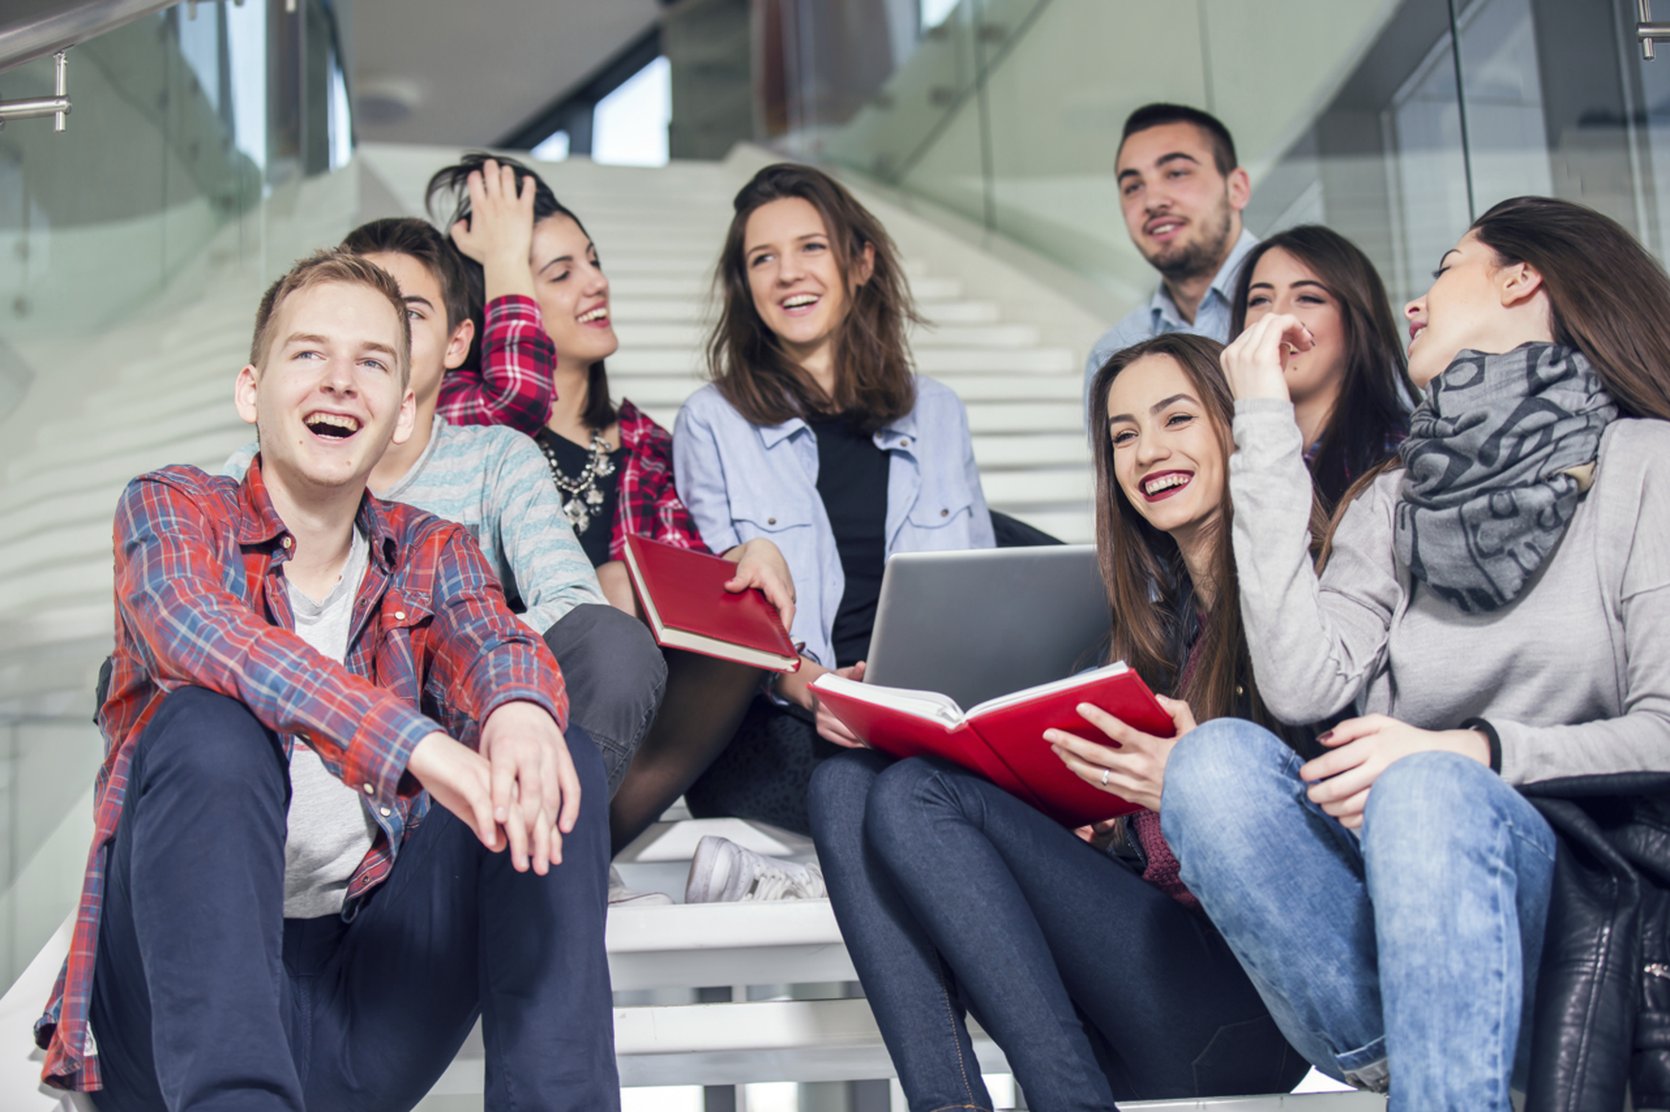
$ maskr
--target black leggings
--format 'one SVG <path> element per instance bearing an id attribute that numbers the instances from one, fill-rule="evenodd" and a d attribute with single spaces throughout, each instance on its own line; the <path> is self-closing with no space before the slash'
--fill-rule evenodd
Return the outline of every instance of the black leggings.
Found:
<path id="1" fill-rule="evenodd" d="M 701 817 L 731 816 L 767 822 L 799 834 L 810 834 L 806 797 L 813 770 L 821 760 L 842 750 L 817 735 L 812 714 L 796 706 L 778 706 L 761 697 L 750 705 L 731 743 L 685 793 L 692 816 Z"/>
<path id="2" fill-rule="evenodd" d="M 670 648 L 666 652 L 666 688 L 660 707 L 612 800 L 610 821 L 612 853 L 618 853 L 646 830 L 704 773 L 731 741 L 760 685 L 762 674 L 758 669 Z"/>

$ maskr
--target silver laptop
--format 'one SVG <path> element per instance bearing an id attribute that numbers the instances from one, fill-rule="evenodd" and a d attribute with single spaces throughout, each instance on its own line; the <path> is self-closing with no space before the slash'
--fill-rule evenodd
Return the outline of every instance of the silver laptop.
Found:
<path id="1" fill-rule="evenodd" d="M 887 560 L 865 677 L 866 682 L 896 687 L 936 691 L 951 696 L 965 709 L 991 698 L 1057 679 L 1102 662 L 1098 655 L 1110 630 L 1110 609 L 1092 545 L 1063 545 L 899 554 Z"/>

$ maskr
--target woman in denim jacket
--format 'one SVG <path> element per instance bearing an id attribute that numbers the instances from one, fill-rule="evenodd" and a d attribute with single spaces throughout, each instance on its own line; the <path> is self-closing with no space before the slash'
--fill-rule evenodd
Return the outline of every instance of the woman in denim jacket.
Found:
<path id="1" fill-rule="evenodd" d="M 677 490 L 710 546 L 721 549 L 756 538 L 775 541 L 791 569 L 797 595 L 791 637 L 804 646 L 801 670 L 777 680 L 773 699 L 757 701 L 727 751 L 686 794 L 693 813 L 737 815 L 806 832 L 805 790 L 816 755 L 857 741 L 817 706 L 808 685 L 826 669 L 861 678 L 886 558 L 896 552 L 991 547 L 994 533 L 974 460 L 964 406 L 951 390 L 913 373 L 904 329 L 916 316 L 894 245 L 880 223 L 834 180 L 812 168 L 780 163 L 763 169 L 738 193 L 719 267 L 722 307 L 708 350 L 712 383 L 689 398 L 676 421 L 673 447 Z"/>

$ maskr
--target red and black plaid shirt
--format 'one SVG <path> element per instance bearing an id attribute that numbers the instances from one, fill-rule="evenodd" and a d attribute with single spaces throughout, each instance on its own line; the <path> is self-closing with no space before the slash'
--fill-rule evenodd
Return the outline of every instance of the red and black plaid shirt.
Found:
<path id="1" fill-rule="evenodd" d="M 458 425 L 505 425 L 531 436 L 545 425 L 555 398 L 554 373 L 557 352 L 545 332 L 538 304 L 527 297 L 512 295 L 495 299 L 488 305 L 480 357 L 486 371 L 462 367 L 448 372 L 441 383 L 439 412 L 450 423 Z M 609 551 L 612 559 L 624 559 L 624 536 L 629 533 L 706 552 L 696 525 L 674 489 L 670 434 L 626 400 L 619 408 L 620 441 L 625 453 L 619 477 L 618 513 L 613 525 Z"/>
<path id="2" fill-rule="evenodd" d="M 297 636 L 282 571 L 295 542 L 267 496 L 258 456 L 242 483 L 184 466 L 168 468 L 134 479 L 119 503 L 115 519 L 115 649 L 110 690 L 98 716 L 108 749 L 95 784 L 95 831 L 67 959 L 35 1035 L 46 1054 L 42 1080 L 61 1088 L 97 1089 L 102 1084 L 87 1025 L 109 849 L 121 816 L 135 742 L 167 694 L 188 685 L 234 697 L 289 744 L 303 739 L 335 775 L 364 795 L 380 833 L 349 881 L 348 900 L 357 900 L 389 876 L 401 845 L 428 809 L 429 799 L 405 770 L 412 747 L 439 728 L 473 747 L 480 737 L 477 724 L 504 702 L 523 700 L 540 705 L 565 727 L 568 707 L 561 675 L 543 640 L 507 611 L 499 581 L 465 528 L 400 504 L 364 497 L 355 524 L 369 540 L 370 563 L 356 595 L 349 646 L 344 664 L 321 655 Z"/>

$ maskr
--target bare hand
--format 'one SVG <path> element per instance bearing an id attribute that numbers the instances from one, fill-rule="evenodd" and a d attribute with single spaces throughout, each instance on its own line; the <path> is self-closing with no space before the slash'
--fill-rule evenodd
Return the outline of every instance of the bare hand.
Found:
<path id="1" fill-rule="evenodd" d="M 867 744 L 850 731 L 812 692 L 817 731 L 820 736 L 834 744 L 847 748 L 866 748 Z M 848 667 L 834 670 L 835 675 L 858 682 L 862 682 L 867 663 L 861 661 Z"/>
<path id="2" fill-rule="evenodd" d="M 1157 695 L 1158 701 L 1171 717 L 1175 728 L 1174 736 L 1163 739 L 1140 731 L 1090 703 L 1080 703 L 1077 709 L 1080 716 L 1102 733 L 1114 746 L 1062 730 L 1048 730 L 1042 735 L 1069 770 L 1092 786 L 1150 810 L 1159 811 L 1166 762 L 1175 743 L 1196 725 L 1191 708 L 1184 702 Z"/>
<path id="3" fill-rule="evenodd" d="M 1300 778 L 1312 784 L 1306 795 L 1349 829 L 1361 828 L 1368 795 L 1375 781 L 1393 763 L 1410 754 L 1431 750 L 1457 752 L 1489 765 L 1489 743 L 1481 732 L 1467 729 L 1443 731 L 1426 731 L 1381 714 L 1348 719 L 1317 739 L 1332 750 L 1300 767 Z"/>
<path id="4" fill-rule="evenodd" d="M 1290 346 L 1295 352 L 1306 351 L 1314 346 L 1314 339 L 1308 328 L 1291 314 L 1274 314 L 1257 320 L 1223 350 L 1219 360 L 1236 399 L 1255 398 L 1290 399 L 1284 369 L 1284 349 Z"/>
<path id="5" fill-rule="evenodd" d="M 442 732 L 436 731 L 425 736 L 412 750 L 408 758 L 407 771 L 414 776 L 435 801 L 469 827 L 486 848 L 496 853 L 502 846 L 493 813 L 490 764 L 476 752 Z"/>
<path id="6" fill-rule="evenodd" d="M 549 714 L 537 704 L 519 701 L 502 704 L 482 722 L 481 753 L 491 767 L 491 797 L 494 820 L 505 828 L 510 844 L 512 863 L 518 872 L 531 868 L 540 876 L 562 861 L 562 836 L 572 830 L 579 813 L 581 784 L 561 732 Z"/>
<path id="7" fill-rule="evenodd" d="M 535 185 L 531 176 L 523 179 L 519 190 L 515 170 L 490 159 L 468 177 L 466 186 L 470 201 L 470 216 L 454 223 L 449 232 L 461 253 L 483 266 L 488 299 L 506 294 L 532 295 L 531 247 Z"/>
<path id="8" fill-rule="evenodd" d="M 725 552 L 725 558 L 737 563 L 736 574 L 723 585 L 728 592 L 737 593 L 750 589 L 758 589 L 778 611 L 784 631 L 792 629 L 796 598 L 793 581 L 786 561 L 774 542 L 757 537 Z"/>

